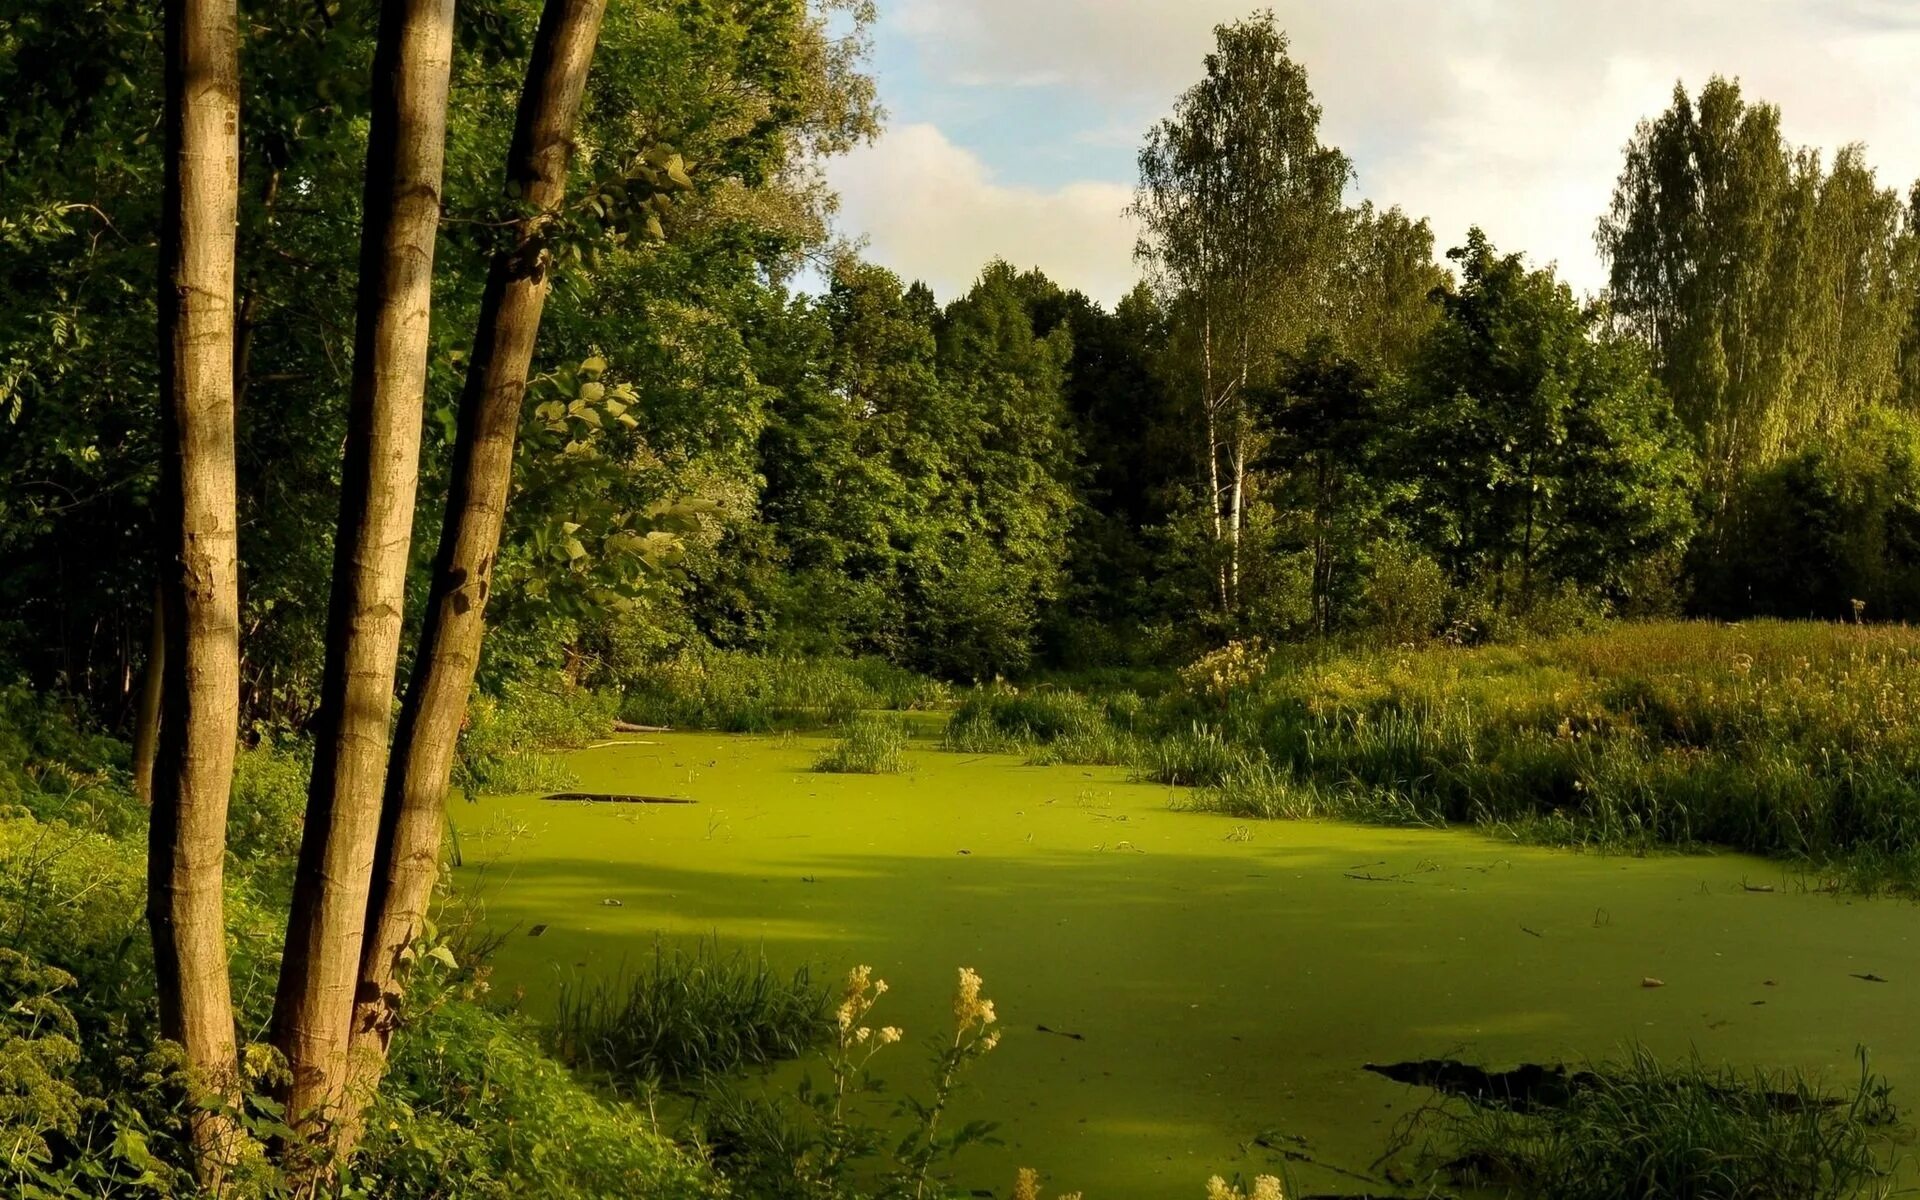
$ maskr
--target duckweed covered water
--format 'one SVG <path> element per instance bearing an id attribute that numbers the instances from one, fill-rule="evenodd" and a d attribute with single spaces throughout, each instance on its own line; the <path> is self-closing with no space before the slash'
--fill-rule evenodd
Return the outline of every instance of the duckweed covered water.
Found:
<path id="1" fill-rule="evenodd" d="M 893 987 L 873 1019 L 906 1026 L 909 1041 L 882 1056 L 896 1092 L 921 1082 L 920 1038 L 946 1029 L 955 968 L 978 969 L 1007 1036 L 974 1076 L 962 1113 L 1001 1121 L 1004 1144 L 968 1151 L 962 1182 L 1002 1194 L 1021 1163 L 1100 1200 L 1195 1195 L 1208 1174 L 1286 1169 L 1306 1191 L 1364 1191 L 1397 1121 L 1431 1095 L 1365 1071 L 1363 1065 L 1443 1056 L 1500 1065 L 1605 1056 L 1636 1040 L 1661 1055 L 1803 1068 L 1849 1084 L 1859 1043 L 1909 1105 L 1920 1099 L 1920 907 L 1808 893 L 1783 865 L 1741 856 L 1600 858 L 1501 844 L 1474 833 L 1246 822 L 1170 811 L 1171 788 L 1128 782 L 1122 769 L 1024 766 L 1018 758 L 913 750 L 906 775 L 837 777 L 809 770 L 827 740 L 668 734 L 597 747 L 571 760 L 583 790 L 691 798 L 691 805 L 576 804 L 518 796 L 455 805 L 468 889 L 484 895 L 489 925 L 510 935 L 496 958 L 496 985 L 540 1013 L 570 974 L 614 971 L 649 954 L 656 934 L 762 945 L 778 964 L 820 963 L 833 976 L 866 962 Z"/>

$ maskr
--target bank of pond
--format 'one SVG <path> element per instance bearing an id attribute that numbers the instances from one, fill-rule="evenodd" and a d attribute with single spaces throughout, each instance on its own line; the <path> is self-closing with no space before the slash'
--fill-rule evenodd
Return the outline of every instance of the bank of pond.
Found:
<path id="1" fill-rule="evenodd" d="M 583 1072 L 703 1138 L 722 1164 L 787 1140 L 819 1158 L 837 1154 L 821 1129 L 865 1130 L 864 1170 L 891 1170 L 919 1155 L 968 1194 L 1006 1196 L 1021 1167 L 1036 1168 L 1048 1189 L 1106 1200 L 1197 1195 L 1208 1177 L 1284 1179 L 1288 1195 L 1646 1195 L 1657 1172 L 1693 1170 L 1735 1195 L 1873 1195 L 1915 1183 L 1901 1102 L 1920 1088 L 1920 917 L 1910 900 L 1866 895 L 1792 861 L 1727 852 L 1580 853 L 1481 830 L 1257 819 L 1192 810 L 1205 793 L 1154 781 L 1137 766 L 1088 765 L 939 742 L 939 718 L 888 733 L 626 733 L 566 756 L 570 787 L 455 801 L 456 894 L 488 941 L 492 988 L 549 1028 Z M 964 1019 L 967 972 L 990 1020 Z M 879 737 L 888 762 L 868 770 L 860 741 Z M 686 1027 L 689 1008 L 731 1032 Z M 935 1137 L 912 1144 L 936 1099 Z"/>

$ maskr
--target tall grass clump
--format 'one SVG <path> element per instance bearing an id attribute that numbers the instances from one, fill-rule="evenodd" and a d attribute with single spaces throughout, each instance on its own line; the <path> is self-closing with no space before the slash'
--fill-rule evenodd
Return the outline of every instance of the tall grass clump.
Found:
<path id="1" fill-rule="evenodd" d="M 944 701 L 944 685 L 877 658 L 822 659 L 769 656 L 704 647 L 637 669 L 622 680 L 621 717 L 637 723 L 728 732 L 758 732 L 831 727 L 863 711 L 927 709 Z"/>
<path id="2" fill-rule="evenodd" d="M 796 1057 L 825 1045 L 834 1029 L 829 990 L 804 967 L 783 974 L 760 953 L 726 952 L 711 938 L 687 949 L 656 944 L 651 959 L 637 969 L 568 981 L 562 984 L 553 1020 L 557 1052 L 568 1062 L 624 1085 L 687 1084 L 708 1076 Z"/>
<path id="3" fill-rule="evenodd" d="M 1648 1196 L 1749 1198 L 1786 1197 L 1823 1200 L 1885 1195 L 1890 1192 L 1888 1130 L 1895 1118 L 1886 1083 L 1863 1068 L 1857 1086 L 1839 1093 L 1822 1090 L 1797 1073 L 1708 1067 L 1696 1059 L 1677 1066 L 1667 1066 L 1637 1047 L 1624 1062 L 1596 1067 L 1561 1105 L 1514 1108 L 1456 1102 L 1423 1118 L 1436 1123 L 1429 1151 L 1455 1182 L 1512 1196 L 1560 1200 L 1636 1200 Z"/>
<path id="4" fill-rule="evenodd" d="M 944 740 L 946 748 L 965 753 L 1025 752 L 1042 763 L 1123 764 L 1134 762 L 1140 752 L 1139 728 L 1145 719 L 1146 705 L 1135 692 L 1118 692 L 1098 697 L 1050 687 L 1023 689 L 997 684 L 978 687 L 966 694 L 949 719 Z"/>
<path id="5" fill-rule="evenodd" d="M 1247 777 L 1259 763 L 1255 753 L 1227 738 L 1219 728 L 1195 725 L 1157 740 L 1148 745 L 1139 766 L 1142 779 L 1172 786 L 1193 787 L 1217 787 L 1236 777 Z"/>
<path id="6" fill-rule="evenodd" d="M 907 732 L 899 720 L 862 714 L 855 716 L 842 725 L 840 738 L 816 759 L 813 770 L 824 773 L 867 774 L 897 774 L 909 769 L 905 751 L 908 740 Z"/>
<path id="7" fill-rule="evenodd" d="M 505 794 L 565 788 L 575 782 L 562 757 L 551 752 L 578 749 L 610 733 L 616 705 L 612 697 L 557 680 L 513 681 L 494 694 L 476 692 L 469 704 L 467 724 L 461 735 L 452 782 L 469 794 Z"/>

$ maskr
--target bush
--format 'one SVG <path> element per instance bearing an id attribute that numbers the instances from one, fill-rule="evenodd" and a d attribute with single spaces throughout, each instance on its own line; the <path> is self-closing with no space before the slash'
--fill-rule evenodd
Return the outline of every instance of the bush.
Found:
<path id="1" fill-rule="evenodd" d="M 1444 621 L 1450 590 L 1445 571 L 1430 557 L 1401 543 L 1385 543 L 1375 551 L 1360 596 L 1360 619 L 1363 627 L 1374 639 L 1391 644 L 1423 643 L 1433 637 Z"/>
<path id="2" fill-rule="evenodd" d="M 1724 516 L 1697 547 L 1693 563 L 1699 609 L 1725 616 L 1755 615 L 1846 620 L 1855 617 L 1854 601 L 1860 601 L 1868 618 L 1911 620 L 1920 617 L 1920 421 L 1908 414 L 1872 409 L 1844 428 L 1821 437 L 1797 453 L 1749 477 L 1741 484 Z"/>
<path id="3" fill-rule="evenodd" d="M 909 768 L 904 752 L 908 739 L 907 732 L 898 720 L 863 715 L 854 717 L 843 726 L 841 738 L 815 761 L 814 771 L 826 773 L 885 774 L 901 773 Z"/>
<path id="4" fill-rule="evenodd" d="M 568 981 L 562 986 L 554 1017 L 556 1050 L 566 1061 L 630 1087 L 657 1082 L 682 1083 L 740 1068 L 796 1057 L 824 1044 L 833 1030 L 828 991 L 804 967 L 787 974 L 775 970 L 762 953 L 724 952 L 716 940 L 701 941 L 690 950 L 655 945 L 651 960 L 638 971 Z"/>
<path id="5" fill-rule="evenodd" d="M 281 746 L 265 741 L 258 746 L 241 750 L 236 758 L 228 825 L 228 855 L 242 871 L 265 869 L 289 873 L 298 854 L 311 769 L 311 747 L 305 743 Z"/>
<path id="6" fill-rule="evenodd" d="M 0 685 L 0 807 L 17 805 L 41 819 L 123 835 L 144 830 L 146 810 L 132 794 L 125 746 L 88 729 L 80 714 L 39 695 L 22 683 Z"/>

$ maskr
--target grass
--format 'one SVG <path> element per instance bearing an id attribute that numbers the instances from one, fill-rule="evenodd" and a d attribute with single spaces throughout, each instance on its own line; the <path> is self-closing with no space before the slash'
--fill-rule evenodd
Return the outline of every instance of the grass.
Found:
<path id="1" fill-rule="evenodd" d="M 1622 1062 L 1593 1067 L 1592 1086 L 1577 1090 L 1565 1104 L 1525 1111 L 1455 1102 L 1422 1118 L 1437 1123 L 1429 1152 L 1452 1181 L 1513 1196 L 1581 1200 L 1624 1200 L 1650 1196 L 1689 1196 L 1752 1200 L 1783 1196 L 1822 1200 L 1888 1194 L 1887 1133 L 1895 1118 L 1886 1083 L 1868 1072 L 1863 1054 L 1858 1085 L 1837 1094 L 1820 1088 L 1798 1073 L 1710 1067 L 1696 1059 L 1671 1067 L 1637 1046 Z"/>
<path id="2" fill-rule="evenodd" d="M 1126 690 L 1099 697 L 1051 687 L 1023 690 L 1003 685 L 978 687 L 966 695 L 949 719 L 944 739 L 946 748 L 965 753 L 1021 752 L 1040 764 L 1065 763 L 1080 765 L 1130 764 L 1140 755 L 1142 746 L 1134 727 L 1145 718 L 1146 706 L 1137 694 Z"/>
<path id="3" fill-rule="evenodd" d="M 722 950 L 716 940 L 705 940 L 690 950 L 655 945 L 651 959 L 639 969 L 563 983 L 552 1020 L 557 1052 L 569 1063 L 631 1087 L 655 1082 L 683 1084 L 746 1067 L 798 1057 L 825 1044 L 833 1029 L 829 991 L 804 968 L 785 975 L 775 970 L 762 954 Z"/>
<path id="4" fill-rule="evenodd" d="M 581 748 L 610 733 L 615 707 L 614 698 L 556 680 L 544 685 L 539 681 L 510 683 L 495 695 L 476 693 L 471 700 L 453 774 L 453 784 L 470 795 L 509 794 L 567 788 L 575 781 L 562 756 L 548 752 Z"/>
<path id="5" fill-rule="evenodd" d="M 1164 733 L 1143 760 L 1148 778 L 1205 788 L 1192 806 L 1242 816 L 1327 816 L 1401 824 L 1473 823 L 1510 837 L 1627 852 L 1720 845 L 1795 861 L 1867 888 L 1920 889 L 1920 630 L 1761 621 L 1738 626 L 1669 622 L 1616 625 L 1600 632 L 1513 645 L 1290 656 L 1252 663 L 1222 689 L 1218 673 L 1194 680 L 1158 713 Z"/>
<path id="6" fill-rule="evenodd" d="M 863 714 L 854 716 L 842 726 L 840 738 L 817 758 L 813 768 L 816 772 L 851 774 L 899 774 L 910 768 L 904 752 L 909 739 L 906 730 L 899 720 Z"/>
<path id="7" fill-rule="evenodd" d="M 1084 677 L 1023 688 L 996 683 L 960 694 L 942 744 L 958 753 L 1022 753 L 1034 764 L 1129 765 L 1141 779 L 1198 789 L 1183 805 L 1245 817 L 1325 817 L 1400 825 L 1474 824 L 1508 838 L 1629 853 L 1720 845 L 1799 863 L 1812 875 L 1869 890 L 1920 891 L 1920 629 L 1797 622 L 1646 622 L 1491 646 L 1345 650 L 1324 645 L 1267 649 L 1237 642 L 1176 673 Z M 725 731 L 831 727 L 873 710 L 940 707 L 949 695 L 942 686 L 875 660 L 806 661 L 707 650 L 652 667 L 629 685 L 621 711 L 633 721 Z M 862 731 L 822 764 L 822 769 L 886 770 L 884 746 Z M 481 785 L 515 784 L 513 762 L 497 757 Z"/>
<path id="8" fill-rule="evenodd" d="M 945 686 L 880 659 L 799 659 L 708 649 L 688 652 L 648 667 L 626 681 L 619 715 L 636 723 L 721 732 L 765 732 L 783 729 L 817 729 L 840 724 L 865 711 L 924 709 L 945 702 Z"/>

